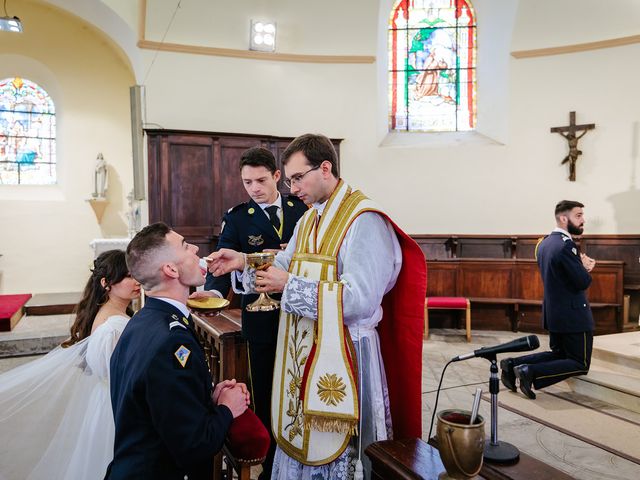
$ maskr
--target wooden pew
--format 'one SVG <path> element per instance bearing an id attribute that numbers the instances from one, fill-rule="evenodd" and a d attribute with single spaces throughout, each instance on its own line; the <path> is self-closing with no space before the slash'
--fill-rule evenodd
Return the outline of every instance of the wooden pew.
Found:
<path id="1" fill-rule="evenodd" d="M 457 258 L 427 261 L 428 279 L 427 296 L 458 296 L 470 298 L 472 308 L 472 329 L 486 329 L 543 332 L 541 316 L 542 310 L 543 286 L 536 262 L 532 259 Z M 623 331 L 623 319 L 622 315 L 624 300 L 624 261 L 599 261 L 592 273 L 593 283 L 587 292 L 596 323 L 596 334 L 618 333 Z M 434 311 L 431 320 L 431 326 L 443 324 L 442 320 L 452 314 L 445 311 Z"/>

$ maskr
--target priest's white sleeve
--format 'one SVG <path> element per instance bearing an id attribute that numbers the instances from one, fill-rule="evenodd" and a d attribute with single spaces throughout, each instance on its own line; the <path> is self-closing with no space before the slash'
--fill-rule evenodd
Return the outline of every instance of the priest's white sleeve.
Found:
<path id="1" fill-rule="evenodd" d="M 389 223 L 377 213 L 365 212 L 357 217 L 348 231 L 340 248 L 338 259 L 338 268 L 339 280 L 344 284 L 343 295 L 343 312 L 344 324 L 349 325 L 362 321 L 376 325 L 382 317 L 381 301 L 384 294 L 393 287 L 399 273 L 402 261 L 402 254 L 395 232 Z M 294 275 L 290 275 L 282 296 L 281 307 L 284 311 L 314 319 L 317 318 L 317 281 Z"/>

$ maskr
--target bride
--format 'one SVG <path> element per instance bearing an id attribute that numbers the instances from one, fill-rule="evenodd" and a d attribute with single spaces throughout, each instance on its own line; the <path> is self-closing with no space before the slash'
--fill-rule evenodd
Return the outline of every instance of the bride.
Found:
<path id="1" fill-rule="evenodd" d="M 129 275 L 123 250 L 110 250 L 100 255 L 94 262 L 94 267 L 77 308 L 70 338 L 45 356 L 0 375 L 0 480 L 77 479 L 102 479 L 113 454 L 114 424 L 111 407 L 109 385 L 109 363 L 111 354 L 131 314 L 130 302 L 140 294 L 140 285 Z"/>

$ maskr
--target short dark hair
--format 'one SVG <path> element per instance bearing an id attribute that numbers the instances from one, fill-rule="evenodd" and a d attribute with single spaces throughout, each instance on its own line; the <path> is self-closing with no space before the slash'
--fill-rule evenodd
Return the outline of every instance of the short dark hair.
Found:
<path id="1" fill-rule="evenodd" d="M 568 212 L 577 207 L 582 208 L 585 206 L 581 203 L 576 201 L 567 200 L 563 200 L 558 202 L 555 208 L 555 215 L 557 216 L 564 213 Z"/>
<path id="2" fill-rule="evenodd" d="M 140 232 L 136 234 L 127 247 L 126 254 L 126 262 L 132 277 L 142 284 L 143 288 L 150 290 L 158 284 L 158 270 L 155 266 L 155 253 L 167 246 L 166 236 L 171 232 L 171 228 L 163 222 L 157 222 L 143 228 Z"/>
<path id="3" fill-rule="evenodd" d="M 319 134 L 304 134 L 294 139 L 287 147 L 282 155 L 282 164 L 286 165 L 290 157 L 297 152 L 302 152 L 307 159 L 310 166 L 315 167 L 319 166 L 325 161 L 329 161 L 332 167 L 331 171 L 335 178 L 339 178 L 338 159 L 336 151 L 330 139 L 323 135 Z"/>
<path id="4" fill-rule="evenodd" d="M 272 176 L 277 170 L 274 154 L 268 149 L 261 147 L 254 147 L 243 152 L 240 161 L 240 171 L 244 166 L 259 167 L 264 167 L 271 172 Z"/>

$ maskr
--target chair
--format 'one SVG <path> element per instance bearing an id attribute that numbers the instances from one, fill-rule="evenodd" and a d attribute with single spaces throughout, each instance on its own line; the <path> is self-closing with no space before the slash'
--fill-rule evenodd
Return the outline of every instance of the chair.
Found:
<path id="1" fill-rule="evenodd" d="M 425 324 L 424 337 L 428 339 L 429 333 L 429 328 L 428 309 L 455 309 L 466 310 L 466 338 L 467 342 L 471 342 L 471 319 L 470 300 L 464 297 L 427 297 L 425 300 Z"/>

